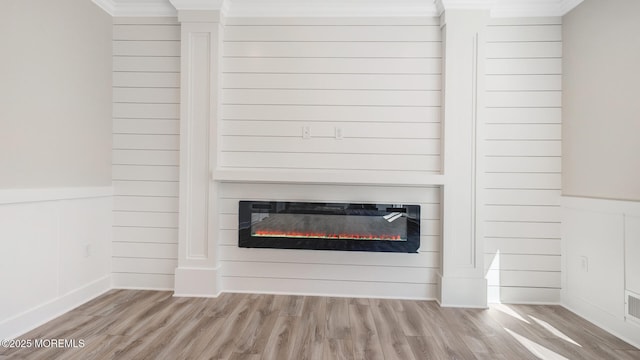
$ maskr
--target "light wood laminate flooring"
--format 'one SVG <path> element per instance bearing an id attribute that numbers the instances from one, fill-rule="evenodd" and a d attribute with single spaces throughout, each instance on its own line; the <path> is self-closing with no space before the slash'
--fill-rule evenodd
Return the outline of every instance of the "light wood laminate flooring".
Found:
<path id="1" fill-rule="evenodd" d="M 432 301 L 389 300 L 277 295 L 223 294 L 217 298 L 176 298 L 171 292 L 155 291 L 113 290 L 21 336 L 22 340 L 53 339 L 82 340 L 85 346 L 76 348 L 34 347 L 20 349 L 0 347 L 0 359 L 242 359 L 253 360 L 324 359 L 406 360 L 441 359 L 490 359 L 494 360 L 539 359 L 640 359 L 640 350 L 611 335 L 560 306 L 520 305 L 494 305 L 487 310 L 442 308 Z"/>

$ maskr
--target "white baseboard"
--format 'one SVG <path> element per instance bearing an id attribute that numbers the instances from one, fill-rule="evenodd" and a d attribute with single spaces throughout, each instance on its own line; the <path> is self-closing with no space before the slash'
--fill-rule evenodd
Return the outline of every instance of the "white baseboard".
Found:
<path id="1" fill-rule="evenodd" d="M 436 292 L 434 284 L 387 283 L 368 281 L 352 281 L 317 279 L 290 279 L 239 277 L 230 277 L 222 276 L 223 292 L 236 293 L 252 293 L 305 296 L 316 296 L 362 298 L 379 298 L 425 300 L 434 300 Z"/>
<path id="2" fill-rule="evenodd" d="M 77 307 L 89 301 L 111 289 L 111 276 L 107 275 L 80 288 L 63 295 L 53 300 L 33 308 L 6 320 L 0 323 L 0 339 L 13 339 Z"/>

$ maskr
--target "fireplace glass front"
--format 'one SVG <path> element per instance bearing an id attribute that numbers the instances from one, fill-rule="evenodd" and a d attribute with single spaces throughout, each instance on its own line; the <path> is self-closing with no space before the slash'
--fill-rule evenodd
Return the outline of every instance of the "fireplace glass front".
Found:
<path id="1" fill-rule="evenodd" d="M 345 203 L 278 202 L 256 201 L 239 201 L 239 247 L 330 250 L 392 252 L 416 253 L 420 244 L 420 206 L 414 205 Z"/>

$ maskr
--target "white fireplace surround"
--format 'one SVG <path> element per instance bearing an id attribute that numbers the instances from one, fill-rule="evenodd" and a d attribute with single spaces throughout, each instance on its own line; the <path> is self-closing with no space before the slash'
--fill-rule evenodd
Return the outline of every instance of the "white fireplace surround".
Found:
<path id="1" fill-rule="evenodd" d="M 442 232 L 446 240 L 442 246 L 443 257 L 441 274 L 437 275 L 439 299 L 444 305 L 486 307 L 486 282 L 484 276 L 482 242 L 476 235 L 474 220 L 474 174 L 475 150 L 473 142 L 467 141 L 475 130 L 478 78 L 473 67 L 468 66 L 473 60 L 477 66 L 480 59 L 475 43 L 469 42 L 486 21 L 487 15 L 447 14 L 447 51 L 454 51 L 457 55 L 449 57 L 446 67 L 465 75 L 460 82 L 446 81 L 444 97 L 452 100 L 444 104 L 444 113 L 450 114 L 452 120 L 445 119 L 443 132 L 449 135 L 444 143 L 443 153 L 457 153 L 456 158 L 444 156 L 444 167 L 448 171 L 442 175 L 422 173 L 416 177 L 404 176 L 400 183 L 384 176 L 368 177 L 366 172 L 354 171 L 335 177 L 316 171 L 303 170 L 280 171 L 228 170 L 218 165 L 219 152 L 218 123 L 221 110 L 219 80 L 222 55 L 221 46 L 224 17 L 220 10 L 185 10 L 178 13 L 182 31 L 181 70 L 181 122 L 179 256 L 175 277 L 175 292 L 177 296 L 217 296 L 220 292 L 230 288 L 222 284 L 220 263 L 217 257 L 219 234 L 218 202 L 222 184 L 247 181 L 251 183 L 331 184 L 336 185 L 346 184 L 392 186 L 442 186 L 441 193 L 444 199 Z"/>

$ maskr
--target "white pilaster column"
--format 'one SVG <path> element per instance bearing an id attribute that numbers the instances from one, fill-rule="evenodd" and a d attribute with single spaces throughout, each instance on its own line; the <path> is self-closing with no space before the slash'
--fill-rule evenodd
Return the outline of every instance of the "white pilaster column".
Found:
<path id="1" fill-rule="evenodd" d="M 443 30 L 443 72 L 444 76 L 443 99 L 443 150 L 445 182 L 443 189 L 443 264 L 440 279 L 440 303 L 444 306 L 477 307 L 487 307 L 487 283 L 484 276 L 483 261 L 483 244 L 482 237 L 478 235 L 476 204 L 478 187 L 477 180 L 477 142 L 478 116 L 483 106 L 484 50 L 483 33 L 490 15 L 488 10 L 446 10 L 441 19 Z"/>
<path id="2" fill-rule="evenodd" d="M 210 181 L 210 172 L 216 167 L 217 149 L 217 124 L 219 116 L 219 100 L 221 47 L 223 27 L 221 9 L 195 9 L 189 6 L 189 1 L 171 1 L 176 6 L 181 24 L 181 99 L 180 128 L 180 158 L 179 243 L 178 266 L 175 271 L 175 295 L 213 297 L 218 295 L 221 290 L 217 245 L 218 239 L 218 202 L 217 185 Z"/>

